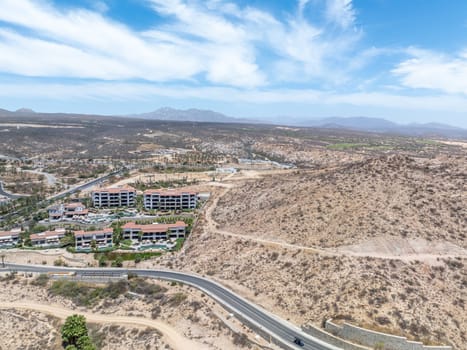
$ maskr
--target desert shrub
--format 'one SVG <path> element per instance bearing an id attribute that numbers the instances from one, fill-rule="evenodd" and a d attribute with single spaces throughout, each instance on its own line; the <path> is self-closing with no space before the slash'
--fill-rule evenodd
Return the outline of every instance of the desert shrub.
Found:
<path id="1" fill-rule="evenodd" d="M 151 283 L 141 278 L 133 278 L 129 283 L 129 290 L 135 293 L 149 296 L 161 293 L 165 293 L 167 290 L 166 288 L 156 284 Z"/>
<path id="2" fill-rule="evenodd" d="M 49 276 L 45 274 L 40 274 L 39 276 L 34 279 L 31 283 L 32 285 L 44 287 L 48 284 L 49 278 Z"/>
<path id="3" fill-rule="evenodd" d="M 169 304 L 173 307 L 179 306 L 181 303 L 187 299 L 187 295 L 183 293 L 179 292 L 180 293 L 175 293 L 168 301 Z"/>
<path id="4" fill-rule="evenodd" d="M 242 348 L 250 345 L 248 338 L 244 333 L 233 333 L 233 344 L 237 346 Z"/>
<path id="5" fill-rule="evenodd" d="M 77 306 L 90 306 L 95 304 L 99 301 L 106 298 L 116 299 L 119 296 L 127 292 L 128 288 L 126 281 L 122 281 L 111 283 L 104 287 L 100 287 L 90 286 L 85 284 L 72 281 L 58 280 L 53 283 L 49 289 L 52 295 L 58 295 L 72 300 Z"/>

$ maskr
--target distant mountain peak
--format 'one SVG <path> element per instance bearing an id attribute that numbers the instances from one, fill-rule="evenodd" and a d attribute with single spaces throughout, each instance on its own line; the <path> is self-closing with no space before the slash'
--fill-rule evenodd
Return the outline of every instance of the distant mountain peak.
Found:
<path id="1" fill-rule="evenodd" d="M 248 122 L 252 122 L 244 119 L 240 119 L 227 116 L 221 113 L 209 110 L 205 110 L 193 108 L 183 110 L 169 107 L 162 107 L 152 112 L 130 115 L 130 117 L 159 120 L 176 121 L 206 122 L 229 123 Z"/>
<path id="2" fill-rule="evenodd" d="M 28 114 L 37 113 L 33 110 L 28 108 L 21 108 L 17 110 L 16 109 L 15 113 L 19 113 Z"/>
<path id="3" fill-rule="evenodd" d="M 411 136 L 437 136 L 466 138 L 467 134 L 467 130 L 453 126 L 437 123 L 414 123 L 405 125 L 386 120 L 387 119 L 358 116 L 359 117 L 331 117 L 327 118 L 302 121 L 299 125 L 309 127 L 340 129 L 345 129 L 368 132 L 386 133 L 390 133 Z"/>

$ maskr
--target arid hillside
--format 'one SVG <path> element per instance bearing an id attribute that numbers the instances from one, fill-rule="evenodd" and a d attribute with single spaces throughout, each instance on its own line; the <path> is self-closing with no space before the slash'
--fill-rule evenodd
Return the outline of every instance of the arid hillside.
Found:
<path id="1" fill-rule="evenodd" d="M 263 237 L 306 246 L 325 247 L 335 247 L 360 243 L 375 237 L 392 237 L 450 242 L 461 247 L 467 248 L 467 164 L 465 158 L 457 157 L 431 159 L 419 159 L 394 154 L 320 172 L 297 171 L 293 174 L 272 176 L 246 182 L 232 189 L 222 196 L 212 216 L 222 229 L 238 233 Z"/>
<path id="2" fill-rule="evenodd" d="M 261 176 L 236 175 L 214 188 L 212 199 L 185 247 L 176 260 L 158 261 L 169 267 L 198 272 L 219 281 L 267 309 L 299 325 L 310 323 L 320 326 L 326 318 L 343 319 L 355 324 L 423 341 L 427 344 L 452 344 L 456 350 L 467 350 L 467 249 L 466 157 L 456 155 L 418 158 L 401 155 L 388 155 L 329 169 L 313 170 L 299 170 Z"/>
<path id="3" fill-rule="evenodd" d="M 406 262 L 401 260 L 345 256 L 327 256 L 298 249 L 288 249 L 206 232 L 198 232 L 199 236 L 194 234 L 185 251 L 172 267 L 198 272 L 217 280 L 272 312 L 299 325 L 311 323 L 319 327 L 327 318 L 344 319 L 355 324 L 423 341 L 427 344 L 453 344 L 456 350 L 467 350 L 467 309 L 467 259 L 448 258 L 439 260 L 437 265 L 431 265 L 418 261 Z"/>

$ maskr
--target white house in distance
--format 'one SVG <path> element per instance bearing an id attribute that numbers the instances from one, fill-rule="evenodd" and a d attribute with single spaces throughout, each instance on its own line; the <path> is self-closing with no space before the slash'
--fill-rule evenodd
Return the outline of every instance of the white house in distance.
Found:
<path id="1" fill-rule="evenodd" d="M 96 243 L 96 248 L 100 249 L 112 247 L 113 243 L 113 228 L 104 228 L 104 229 L 93 231 L 74 231 L 75 241 L 75 247 L 77 251 L 82 250 L 90 250 L 92 247 L 92 242 L 95 241 Z"/>
<path id="2" fill-rule="evenodd" d="M 64 228 L 60 228 L 53 231 L 46 231 L 41 233 L 35 234 L 30 235 L 31 244 L 36 247 L 44 247 L 42 248 L 51 247 L 55 247 L 60 245 L 60 239 L 65 237 L 66 230 Z"/>
<path id="3" fill-rule="evenodd" d="M 162 240 L 174 239 L 181 238 L 185 238 L 187 225 L 183 221 L 178 221 L 173 224 L 156 224 L 138 225 L 133 222 L 129 222 L 122 226 L 122 238 L 126 240 L 128 239 L 134 241 L 146 243 L 155 242 Z"/>
<path id="4" fill-rule="evenodd" d="M 144 193 L 144 206 L 146 210 L 174 210 L 195 209 L 197 204 L 198 197 L 196 192 L 179 190 L 146 190 Z"/>
<path id="5" fill-rule="evenodd" d="M 19 243 L 20 237 L 21 229 L 17 228 L 19 229 L 14 229 L 10 231 L 0 231 L 0 248 L 10 248 L 14 247 Z"/>
<path id="6" fill-rule="evenodd" d="M 136 191 L 133 187 L 129 186 L 122 186 L 124 187 L 111 188 L 99 189 L 92 192 L 92 198 L 93 206 L 99 208 L 124 207 L 130 207 L 135 205 L 136 197 Z"/>

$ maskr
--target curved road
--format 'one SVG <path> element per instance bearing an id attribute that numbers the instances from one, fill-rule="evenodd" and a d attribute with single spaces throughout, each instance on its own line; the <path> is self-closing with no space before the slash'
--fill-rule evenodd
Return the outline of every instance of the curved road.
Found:
<path id="1" fill-rule="evenodd" d="M 308 335 L 295 326 L 288 322 L 277 317 L 243 298 L 214 281 L 193 274 L 164 270 L 125 269 L 111 268 L 68 268 L 38 265 L 21 265 L 5 263 L 6 268 L 13 271 L 44 273 L 59 271 L 67 271 L 74 272 L 78 275 L 81 273 L 97 273 L 102 274 L 115 272 L 126 273 L 134 273 L 140 276 L 152 278 L 179 282 L 190 285 L 204 292 L 213 298 L 226 308 L 235 314 L 242 322 L 246 323 L 264 336 L 269 337 L 275 341 L 275 343 L 286 349 L 331 350 L 342 350 Z M 300 347 L 293 343 L 295 336 L 303 340 L 304 346 Z"/>
<path id="2" fill-rule="evenodd" d="M 23 197 L 27 197 L 29 195 L 16 194 L 10 193 L 6 191 L 5 191 L 3 182 L 1 180 L 0 182 L 0 195 L 1 195 L 13 200 L 16 199 Z"/>

